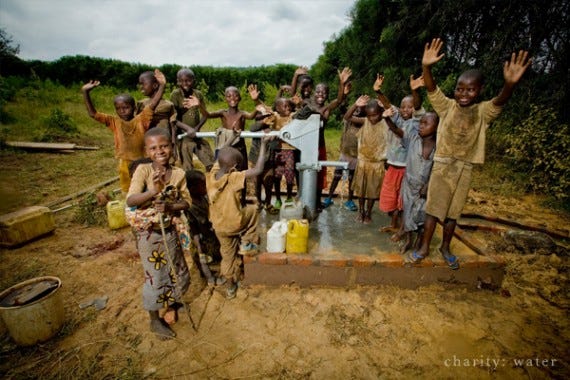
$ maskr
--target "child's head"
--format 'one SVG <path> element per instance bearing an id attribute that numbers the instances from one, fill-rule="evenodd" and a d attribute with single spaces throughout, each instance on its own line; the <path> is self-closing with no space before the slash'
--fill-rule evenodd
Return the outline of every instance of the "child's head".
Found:
<path id="1" fill-rule="evenodd" d="M 156 92 L 159 87 L 159 84 L 154 75 L 153 71 L 146 71 L 139 75 L 139 84 L 142 94 L 148 97 L 150 97 Z"/>
<path id="2" fill-rule="evenodd" d="M 431 136 L 436 133 L 439 121 L 439 118 L 437 114 L 433 112 L 427 112 L 420 118 L 419 125 L 419 129 L 418 134 L 423 138 Z"/>
<path id="3" fill-rule="evenodd" d="M 232 168 L 235 168 L 240 166 L 243 160 L 242 154 L 236 149 L 232 147 L 223 147 L 218 152 L 218 162 L 221 168 L 227 172 Z"/>
<path id="4" fill-rule="evenodd" d="M 382 115 L 383 111 L 382 107 L 379 105 L 378 100 L 373 99 L 368 102 L 365 109 L 367 119 L 373 124 L 377 123 L 382 119 Z"/>
<path id="5" fill-rule="evenodd" d="M 136 169 L 139 165 L 147 163 L 151 163 L 152 161 L 150 158 L 146 157 L 144 158 L 138 159 L 133 161 L 128 165 L 129 175 L 132 179 L 132 177 Z"/>
<path id="6" fill-rule="evenodd" d="M 130 121 L 134 117 L 135 107 L 135 100 L 131 95 L 127 94 L 120 94 L 114 97 L 114 104 L 115 110 L 118 116 L 122 119 L 126 121 Z"/>
<path id="7" fill-rule="evenodd" d="M 285 98 L 281 97 L 276 99 L 274 104 L 275 108 L 275 110 L 280 116 L 285 117 L 289 116 L 291 113 L 292 108 L 290 99 Z"/>
<path id="8" fill-rule="evenodd" d="M 316 85 L 315 90 L 315 101 L 317 105 L 322 106 L 323 106 L 328 98 L 329 90 L 328 86 L 324 83 L 320 83 Z"/>
<path id="9" fill-rule="evenodd" d="M 461 74 L 457 82 L 454 93 L 454 97 L 457 103 L 462 107 L 466 107 L 475 104 L 483 88 L 484 80 L 482 73 L 478 70 L 472 69 Z"/>
<path id="10" fill-rule="evenodd" d="M 159 127 L 155 127 L 150 129 L 146 132 L 144 137 L 146 154 L 153 162 L 164 166 L 168 166 L 172 153 L 172 145 L 170 133 L 167 129 Z"/>
<path id="11" fill-rule="evenodd" d="M 190 92 L 193 88 L 195 80 L 195 75 L 193 71 L 191 69 L 187 68 L 181 68 L 177 73 L 177 85 L 185 92 Z"/>
<path id="12" fill-rule="evenodd" d="M 239 91 L 236 87 L 232 86 L 230 86 L 225 89 L 225 98 L 228 105 L 228 106 L 233 107 L 237 107 L 241 99 L 241 96 Z"/>
<path id="13" fill-rule="evenodd" d="M 313 79 L 308 75 L 305 74 L 300 76 L 298 80 L 299 82 L 300 94 L 302 99 L 306 99 L 310 98 L 311 95 L 313 90 Z"/>
<path id="14" fill-rule="evenodd" d="M 207 194 L 206 185 L 206 181 L 204 173 L 200 171 L 196 170 L 187 170 L 185 174 L 186 181 L 187 187 L 189 191 L 192 198 L 197 198 L 205 196 Z"/>
<path id="15" fill-rule="evenodd" d="M 414 111 L 413 98 L 411 95 L 407 95 L 409 96 L 404 97 L 401 102 L 399 111 L 403 119 L 406 120 L 410 119 L 412 116 Z"/>

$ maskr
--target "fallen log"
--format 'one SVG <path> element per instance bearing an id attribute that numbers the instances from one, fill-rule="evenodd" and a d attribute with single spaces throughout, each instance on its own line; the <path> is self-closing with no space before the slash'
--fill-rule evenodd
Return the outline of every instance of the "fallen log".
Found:
<path id="1" fill-rule="evenodd" d="M 518 222 L 497 217 L 485 215 L 474 213 L 464 213 L 460 216 L 464 218 L 480 219 L 514 227 L 525 230 L 532 231 L 541 232 L 546 234 L 552 237 L 562 239 L 569 239 L 570 237 L 568 234 L 564 234 L 556 231 L 553 231 L 543 227 L 526 225 Z"/>
<path id="2" fill-rule="evenodd" d="M 98 150 L 100 147 L 92 146 L 83 146 L 72 143 L 61 143 L 41 142 L 37 142 L 7 141 L 4 143 L 8 146 L 20 149 L 35 151 L 54 151 L 64 153 L 68 153 L 72 152 L 76 150 Z"/>
<path id="3" fill-rule="evenodd" d="M 78 197 L 88 193 L 93 192 L 114 182 L 118 181 L 119 177 L 117 176 L 97 184 L 93 186 L 75 193 L 58 199 L 47 204 L 45 206 L 50 208 L 52 207 L 71 200 Z"/>

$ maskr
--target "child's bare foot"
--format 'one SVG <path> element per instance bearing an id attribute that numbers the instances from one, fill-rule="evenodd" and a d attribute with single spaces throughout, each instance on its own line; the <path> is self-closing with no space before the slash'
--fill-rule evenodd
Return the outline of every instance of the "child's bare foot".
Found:
<path id="1" fill-rule="evenodd" d="M 358 222 L 362 223 L 364 219 L 364 215 L 360 213 L 359 213 L 355 219 L 356 222 Z"/>
<path id="2" fill-rule="evenodd" d="M 162 340 L 170 339 L 176 336 L 176 334 L 163 319 L 159 318 L 160 319 L 151 319 L 150 323 L 150 327 L 151 331 L 158 335 Z"/>
<path id="3" fill-rule="evenodd" d="M 390 240 L 393 242 L 398 242 L 402 239 L 403 235 L 400 231 L 398 231 L 390 237 Z"/>
<path id="4" fill-rule="evenodd" d="M 407 239 L 405 243 L 402 246 L 399 253 L 404 254 L 412 247 L 412 243 L 410 239 Z"/>
<path id="5" fill-rule="evenodd" d="M 397 232 L 398 230 L 398 228 L 394 226 L 390 225 L 391 226 L 384 226 L 379 229 L 380 232 L 385 232 L 390 233 Z"/>
<path id="6" fill-rule="evenodd" d="M 163 317 L 164 321 L 169 325 L 171 325 L 177 322 L 178 320 L 178 310 L 175 308 L 169 307 L 166 311 Z"/>
<path id="7" fill-rule="evenodd" d="M 365 215 L 363 218 L 362 223 L 366 224 L 370 224 L 371 222 L 372 221 L 370 216 L 369 215 Z"/>

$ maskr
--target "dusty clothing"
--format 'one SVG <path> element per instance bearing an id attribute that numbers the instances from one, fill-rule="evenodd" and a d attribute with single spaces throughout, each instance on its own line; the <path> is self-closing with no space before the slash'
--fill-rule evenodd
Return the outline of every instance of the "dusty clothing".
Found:
<path id="1" fill-rule="evenodd" d="M 117 168 L 119 176 L 119 184 L 123 195 L 127 194 L 128 190 L 129 190 L 131 178 L 129 172 L 129 167 L 132 162 L 131 160 L 127 160 L 119 159 Z"/>
<path id="2" fill-rule="evenodd" d="M 160 99 L 159 104 L 155 107 L 154 112 L 150 126 L 150 128 L 161 127 L 167 129 L 170 133 L 171 129 L 170 124 L 176 120 L 176 111 L 172 102 L 164 99 Z M 144 108 L 151 103 L 151 98 L 146 98 L 137 102 L 135 114 L 141 113 Z"/>
<path id="3" fill-rule="evenodd" d="M 238 170 L 242 171 L 248 169 L 247 163 L 248 161 L 246 144 L 244 139 L 239 137 L 235 135 L 234 130 L 228 129 L 223 127 L 219 127 L 216 131 L 216 151 L 223 146 L 227 146 L 228 141 L 232 141 L 228 145 L 236 149 L 240 152 L 242 156 L 242 160 L 240 166 L 239 164 Z M 217 151 L 216 156 L 217 158 Z"/>
<path id="4" fill-rule="evenodd" d="M 258 214 L 254 206 L 241 207 L 241 192 L 245 185 L 245 171 L 235 171 L 225 174 L 217 180 L 216 175 L 220 168 L 217 162 L 206 177 L 207 190 L 210 206 L 209 215 L 220 244 L 220 252 L 222 257 L 221 268 L 221 273 L 225 278 L 237 280 L 241 269 L 241 259 L 238 255 L 240 243 L 258 243 L 259 239 L 257 232 Z"/>
<path id="5" fill-rule="evenodd" d="M 387 164 L 394 165 L 400 167 L 406 167 L 407 148 L 402 143 L 401 138 L 394 133 L 389 131 L 386 136 L 387 152 L 386 151 Z M 395 114 L 391 118 L 396 126 L 404 131 L 404 134 L 408 133 L 414 129 L 418 130 L 420 118 L 426 113 L 424 109 L 415 110 L 411 118 L 407 119 L 403 119 L 397 108 L 393 107 Z"/>
<path id="6" fill-rule="evenodd" d="M 149 128 L 152 120 L 153 110 L 146 106 L 142 112 L 129 121 L 125 121 L 116 116 L 106 114 L 97 112 L 94 117 L 95 120 L 106 125 L 114 133 L 115 158 L 132 161 L 139 159 L 144 157 L 144 134 Z"/>
<path id="7" fill-rule="evenodd" d="M 402 180 L 406 171 L 406 167 L 398 167 L 393 165 L 389 165 L 382 182 L 379 200 L 379 209 L 384 212 L 388 213 L 397 210 L 402 210 L 403 206 L 401 194 L 401 186 Z"/>
<path id="8" fill-rule="evenodd" d="M 406 145 L 408 151 L 406 163 L 406 170 L 404 178 L 402 182 L 402 196 L 403 204 L 402 223 L 406 232 L 414 231 L 424 224 L 425 216 L 425 207 L 426 199 L 421 196 L 422 188 L 428 184 L 433 163 L 433 158 L 435 149 L 431 151 L 428 159 L 424 159 L 423 154 L 422 139 L 416 130 L 413 130 L 409 133 L 403 136 L 402 143 Z"/>
<path id="9" fill-rule="evenodd" d="M 445 159 L 435 157 L 428 189 L 426 207 L 426 213 L 436 217 L 443 222 L 446 218 L 455 219 L 459 218 L 467 197 L 470 186 L 472 171 L 472 164 L 461 160 Z"/>
<path id="10" fill-rule="evenodd" d="M 351 157 L 356 158 L 358 154 L 358 142 L 357 133 L 361 127 L 343 119 L 343 129 L 341 137 L 340 148 L 340 153 L 346 157 Z"/>
<path id="11" fill-rule="evenodd" d="M 147 310 L 158 310 L 180 300 L 182 295 L 186 292 L 190 280 L 188 268 L 182 250 L 178 234 L 172 222 L 175 215 L 163 215 L 163 225 L 165 229 L 164 237 L 161 229 L 160 216 L 152 207 L 146 207 L 144 205 L 139 208 L 144 212 L 138 214 L 132 224 L 136 231 L 137 239 L 137 247 L 145 275 L 145 282 L 143 286 L 143 307 Z M 190 196 L 187 189 L 184 171 L 178 168 L 172 168 L 172 175 L 165 188 L 170 190 L 165 192 L 167 197 L 172 200 L 184 199 L 191 204 Z M 153 188 L 152 173 L 152 163 L 139 165 L 133 175 L 127 198 L 131 195 L 141 193 Z"/>
<path id="12" fill-rule="evenodd" d="M 179 152 L 182 163 L 183 170 L 193 170 L 193 155 L 194 153 L 209 171 L 214 162 L 214 154 L 208 141 L 202 138 L 195 138 L 185 137 L 177 141 L 177 148 Z M 183 103 L 185 98 L 182 90 L 178 88 L 171 93 L 170 99 L 174 106 L 177 116 L 177 120 L 193 128 L 199 124 L 200 120 L 200 114 L 199 107 L 195 106 L 190 108 L 184 108 Z M 200 91 L 193 90 L 193 96 L 196 96 L 203 104 L 204 98 Z M 175 134 L 180 134 L 185 131 L 177 129 Z"/>
<path id="13" fill-rule="evenodd" d="M 384 174 L 385 148 L 385 135 L 387 126 L 384 120 L 372 125 L 366 117 L 364 124 L 357 133 L 358 141 L 358 160 L 354 177 L 352 188 L 356 197 L 372 199 L 376 199 L 379 194 Z"/>
<path id="14" fill-rule="evenodd" d="M 186 214 L 192 237 L 198 236 L 202 250 L 204 255 L 209 256 L 209 259 L 200 257 L 200 261 L 204 260 L 207 262 L 218 259 L 220 254 L 220 244 L 216 236 L 211 223 L 209 220 L 209 206 L 207 197 L 199 199 L 194 198 L 191 206 L 186 212 Z M 191 253 L 193 254 L 197 253 L 196 247 L 192 244 Z"/>
<path id="15" fill-rule="evenodd" d="M 274 176 L 277 178 L 285 177 L 287 184 L 293 184 L 295 180 L 295 151 L 290 149 L 282 149 L 275 152 Z"/>
<path id="16" fill-rule="evenodd" d="M 452 158 L 465 161 L 474 164 L 480 164 L 484 162 L 485 150 L 485 139 L 486 131 L 492 121 L 497 118 L 502 110 L 502 108 L 493 104 L 492 100 L 482 102 L 466 107 L 462 107 L 453 99 L 446 97 L 438 86 L 434 92 L 428 92 L 428 99 L 439 116 L 440 120 L 437 132 L 437 145 L 435 157 L 444 158 Z"/>

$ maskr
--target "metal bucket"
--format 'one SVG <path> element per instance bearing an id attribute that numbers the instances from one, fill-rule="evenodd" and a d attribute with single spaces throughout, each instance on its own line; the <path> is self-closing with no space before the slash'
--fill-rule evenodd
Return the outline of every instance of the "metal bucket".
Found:
<path id="1" fill-rule="evenodd" d="M 62 297 L 60 291 L 61 281 L 58 277 L 45 276 L 24 281 L 9 288 L 0 293 L 0 316 L 4 322 L 11 336 L 18 345 L 27 346 L 48 340 L 58 332 L 63 324 L 65 316 Z"/>

